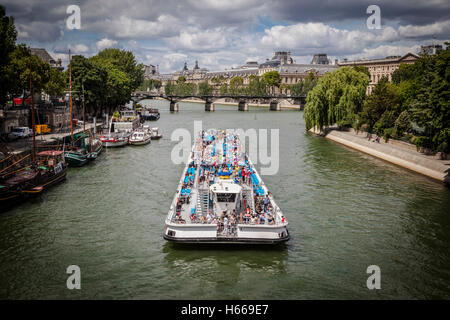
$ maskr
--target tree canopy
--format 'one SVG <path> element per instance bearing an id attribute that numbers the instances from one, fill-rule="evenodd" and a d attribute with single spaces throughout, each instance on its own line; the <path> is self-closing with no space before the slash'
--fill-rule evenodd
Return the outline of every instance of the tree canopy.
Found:
<path id="1" fill-rule="evenodd" d="M 331 73 L 326 73 L 318 82 L 316 86 L 308 93 L 304 113 L 303 115 L 306 122 L 306 126 L 307 130 L 316 127 L 321 130 L 326 126 L 337 124 L 342 125 L 350 124 L 354 122 L 356 115 L 361 109 L 365 97 L 366 87 L 369 81 L 365 73 L 357 71 L 350 67 L 343 67 Z"/>
<path id="2" fill-rule="evenodd" d="M 274 93 L 274 89 L 275 87 L 279 87 L 281 83 L 281 77 L 278 71 L 268 71 L 262 75 L 262 79 L 265 84 L 269 87 L 271 88 L 272 94 Z"/>

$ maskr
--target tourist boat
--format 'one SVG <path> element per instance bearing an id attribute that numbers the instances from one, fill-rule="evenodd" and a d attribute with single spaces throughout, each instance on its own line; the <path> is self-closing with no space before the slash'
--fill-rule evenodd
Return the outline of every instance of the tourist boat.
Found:
<path id="1" fill-rule="evenodd" d="M 151 142 L 151 135 L 147 132 L 144 130 L 137 130 L 133 132 L 129 139 L 129 143 L 132 145 L 145 145 Z"/>
<path id="2" fill-rule="evenodd" d="M 162 134 L 159 132 L 159 128 L 155 127 L 156 128 L 151 128 L 151 139 L 153 140 L 157 140 L 161 138 L 162 138 Z"/>
<path id="3" fill-rule="evenodd" d="M 100 140 L 106 148 L 122 147 L 129 143 L 129 138 L 130 134 L 128 133 L 122 132 L 124 133 L 110 133 L 106 135 L 100 136 Z"/>
<path id="4" fill-rule="evenodd" d="M 178 186 L 165 221 L 164 240 L 185 243 L 229 243 L 274 244 L 289 241 L 288 222 L 255 169 L 237 135 L 217 130 L 211 129 L 206 132 L 202 131 L 196 139 Z"/>

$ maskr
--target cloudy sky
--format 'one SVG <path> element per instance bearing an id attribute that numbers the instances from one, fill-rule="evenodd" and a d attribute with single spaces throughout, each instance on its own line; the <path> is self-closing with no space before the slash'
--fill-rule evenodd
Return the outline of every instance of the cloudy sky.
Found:
<path id="1" fill-rule="evenodd" d="M 93 55 L 103 48 L 115 47 L 132 51 L 141 63 L 158 65 L 162 73 L 171 72 L 181 69 L 186 60 L 190 69 L 198 59 L 200 67 L 205 67 L 212 71 L 222 70 L 244 64 L 248 60 L 255 60 L 260 63 L 272 57 L 275 50 L 290 50 L 297 63 L 309 63 L 314 53 L 327 53 L 331 59 L 377 58 L 417 51 L 422 44 L 442 43 L 450 38 L 450 0 L 390 0 L 384 1 L 368 0 L 203 0 L 68 0 L 1 0 L 8 15 L 14 16 L 19 35 L 17 41 L 31 46 L 45 48 L 56 58 L 61 58 L 66 65 L 68 47 L 76 54 Z M 66 26 L 66 21 L 69 16 L 66 12 L 69 5 L 79 5 L 81 12 L 81 29 L 69 30 Z M 369 29 L 366 22 L 370 14 L 366 13 L 368 5 L 379 5 L 381 13 L 381 29 Z"/>

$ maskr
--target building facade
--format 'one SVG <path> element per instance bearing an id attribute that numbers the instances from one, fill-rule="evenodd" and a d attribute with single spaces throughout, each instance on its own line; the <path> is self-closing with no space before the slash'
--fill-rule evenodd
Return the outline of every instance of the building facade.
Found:
<path id="1" fill-rule="evenodd" d="M 256 61 L 247 61 L 244 65 L 228 70 L 211 72 L 205 68 L 200 68 L 197 60 L 193 69 L 189 69 L 187 63 L 185 62 L 183 69 L 172 74 L 158 74 L 151 77 L 162 82 L 160 93 L 164 92 L 164 88 L 168 81 L 177 81 L 181 76 L 185 77 L 186 82 L 198 84 L 205 81 L 215 87 L 214 93 L 218 93 L 219 89 L 217 79 L 220 79 L 220 85 L 226 84 L 229 85 L 232 79 L 239 76 L 243 79 L 243 86 L 249 85 L 251 75 L 261 76 L 265 73 L 271 71 L 279 71 L 281 78 L 281 84 L 285 89 L 276 88 L 275 93 L 283 93 L 290 94 L 286 85 L 292 85 L 302 80 L 312 73 L 317 77 L 321 77 L 327 72 L 333 71 L 337 69 L 338 65 L 332 65 L 325 54 L 319 54 L 314 56 L 311 64 L 296 64 L 295 60 L 291 57 L 291 53 L 287 51 L 277 51 L 271 59 L 267 59 L 264 63 L 260 64 Z"/>
<path id="2" fill-rule="evenodd" d="M 394 71 L 398 69 L 401 63 L 411 64 L 418 60 L 419 56 L 412 53 L 408 53 L 403 56 L 389 56 L 385 58 L 381 59 L 377 59 L 367 60 L 364 59 L 355 61 L 347 61 L 345 58 L 343 62 L 338 63 L 339 66 L 363 66 L 368 68 L 370 75 L 370 80 L 369 84 L 367 88 L 367 94 L 371 93 L 376 85 L 382 77 L 386 77 L 390 81 L 392 81 L 392 75 Z"/>

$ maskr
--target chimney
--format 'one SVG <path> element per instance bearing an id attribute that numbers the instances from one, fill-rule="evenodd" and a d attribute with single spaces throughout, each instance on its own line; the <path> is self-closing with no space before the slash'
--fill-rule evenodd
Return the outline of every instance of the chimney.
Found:
<path id="1" fill-rule="evenodd" d="M 334 64 L 337 65 L 338 65 L 338 59 L 335 59 Z"/>
<path id="2" fill-rule="evenodd" d="M 347 61 L 347 58 L 344 58 L 344 63 L 348 62 Z"/>

